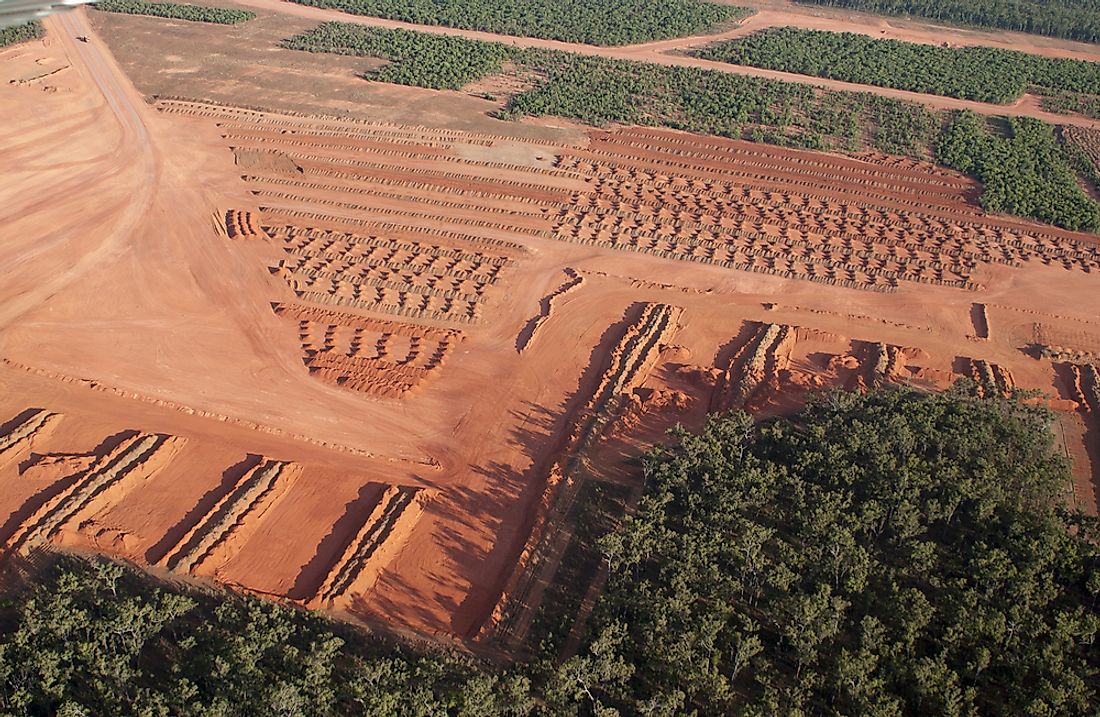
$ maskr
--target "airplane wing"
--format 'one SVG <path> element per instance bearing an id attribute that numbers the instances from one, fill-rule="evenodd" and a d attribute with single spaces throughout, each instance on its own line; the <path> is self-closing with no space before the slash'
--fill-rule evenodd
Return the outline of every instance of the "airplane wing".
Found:
<path id="1" fill-rule="evenodd" d="M 71 9 L 77 6 L 85 4 L 92 0 L 0 0 L 0 27 L 5 27 L 22 24 L 29 21 L 40 19 L 54 13 Z"/>

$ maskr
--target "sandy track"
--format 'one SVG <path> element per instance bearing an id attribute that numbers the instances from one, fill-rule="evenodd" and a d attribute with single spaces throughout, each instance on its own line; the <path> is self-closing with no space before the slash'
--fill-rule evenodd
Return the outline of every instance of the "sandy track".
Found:
<path id="1" fill-rule="evenodd" d="M 130 188 L 125 210 L 118 216 L 112 230 L 104 235 L 96 246 L 90 246 L 72 265 L 3 304 L 0 308 L 0 327 L 10 324 L 12 320 L 38 305 L 96 266 L 109 262 L 121 256 L 127 242 L 149 209 L 156 186 L 159 168 L 142 116 L 142 100 L 97 38 L 90 31 L 83 9 L 55 15 L 45 19 L 47 31 L 59 39 L 72 63 L 88 74 L 105 100 L 123 133 L 116 159 L 118 165 L 136 165 L 140 174 Z M 76 40 L 77 36 L 89 37 L 87 43 Z M 109 174 L 105 181 L 114 181 Z"/>
<path id="2" fill-rule="evenodd" d="M 718 40 L 735 38 L 767 27 L 789 25 L 809 27 L 815 29 L 847 30 L 873 34 L 865 25 L 849 28 L 845 22 L 788 12 L 765 11 L 749 19 L 743 26 L 729 32 L 620 47 L 604 47 L 435 26 L 418 25 L 404 22 L 349 14 L 338 11 L 299 5 L 281 0 L 238 0 L 239 5 L 320 21 L 338 21 L 384 28 L 397 28 L 485 41 L 499 42 L 519 47 L 559 50 L 585 55 L 644 62 L 668 66 L 689 67 L 810 85 L 831 90 L 869 93 L 884 97 L 915 102 L 937 109 L 948 110 L 971 110 L 980 114 L 1031 117 L 1051 123 L 1100 129 L 1100 121 L 1078 116 L 1062 115 L 1041 110 L 1033 98 L 1026 96 L 1013 105 L 998 105 L 827 79 L 797 74 L 718 62 L 669 53 Z M 924 31 L 904 31 L 892 36 L 917 42 L 932 40 L 940 44 L 958 30 L 944 28 Z M 998 35 L 990 33 L 988 37 L 979 37 L 973 44 L 1031 50 L 1017 43 L 1015 36 L 997 40 Z M 1071 52 L 1053 55 L 1100 61 L 1100 53 Z M 1046 48 L 1039 54 L 1052 54 L 1060 51 Z"/>

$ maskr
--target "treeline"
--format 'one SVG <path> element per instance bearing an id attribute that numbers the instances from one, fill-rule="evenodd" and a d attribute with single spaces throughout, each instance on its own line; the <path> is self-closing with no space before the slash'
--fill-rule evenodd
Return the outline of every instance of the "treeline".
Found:
<path id="1" fill-rule="evenodd" d="M 43 37 L 44 33 L 44 29 L 39 21 L 31 21 L 22 24 L 0 28 L 0 48 L 11 45 Z"/>
<path id="2" fill-rule="evenodd" d="M 1100 206 L 1087 196 L 1079 184 L 1069 156 L 1057 140 L 1052 126 L 1030 118 L 1009 118 L 1007 138 L 992 131 L 988 121 L 969 111 L 954 114 L 938 143 L 937 159 L 940 163 L 977 177 L 983 184 L 980 202 L 987 211 L 1030 217 L 1073 230 L 1100 231 Z"/>
<path id="3" fill-rule="evenodd" d="M 93 5 L 96 9 L 108 12 L 150 16 L 196 22 L 201 22 L 230 25 L 250 20 L 256 17 L 256 13 L 246 10 L 187 4 L 148 2 L 144 0 L 99 0 Z"/>
<path id="4" fill-rule="evenodd" d="M 888 15 L 911 15 L 946 24 L 1003 29 L 1090 42 L 1100 41 L 1100 5 L 1094 0 L 795 0 L 800 3 L 822 5 Z"/>
<path id="5" fill-rule="evenodd" d="M 810 86 L 705 70 L 609 59 L 566 52 L 516 48 L 505 44 L 437 36 L 427 33 L 367 28 L 345 23 L 327 23 L 287 40 L 283 45 L 296 49 L 380 57 L 394 62 L 369 74 L 368 78 L 425 87 L 454 89 L 498 71 L 506 61 L 511 71 L 536 80 L 534 87 L 511 98 L 502 116 L 557 115 L 599 125 L 614 122 L 671 127 L 704 134 L 751 139 L 811 149 L 857 150 L 869 145 L 891 153 L 928 156 L 938 127 L 938 119 L 921 105 L 859 93 L 821 93 Z"/>
<path id="6" fill-rule="evenodd" d="M 596 713 L 730 715 L 1091 715 L 1100 707 L 1097 676 L 1100 669 L 1100 553 L 1096 520 L 1065 512 L 1063 498 L 1070 480 L 1067 462 L 1053 446 L 1050 413 L 1013 399 L 978 399 L 970 386 L 931 396 L 908 390 L 830 394 L 813 399 L 799 416 L 756 424 L 745 414 L 712 418 L 700 434 L 678 433 L 673 447 L 657 451 L 645 462 L 646 488 L 638 510 L 621 531 L 602 541 L 611 577 L 593 623 L 593 648 L 581 656 L 607 666 L 600 681 L 587 683 Z"/>
<path id="7" fill-rule="evenodd" d="M 979 101 L 1005 104 L 1016 100 L 1032 86 L 1045 95 L 1057 92 L 1100 95 L 1100 63 L 1043 57 L 1015 51 L 984 47 L 950 48 L 869 37 L 865 35 L 784 27 L 767 29 L 744 38 L 718 44 L 695 51 L 696 56 L 713 60 L 859 83 Z"/>
<path id="8" fill-rule="evenodd" d="M 416 650 L 343 627 L 306 612 L 223 592 L 202 592 L 159 584 L 146 576 L 101 559 L 62 558 L 35 582 L 4 602 L 0 612 L 0 714 L 55 715 L 66 717 L 93 715 L 285 715 L 461 715 L 465 717 L 528 714 L 531 709 L 530 681 L 522 675 L 491 672 L 478 662 L 451 652 Z"/>
<path id="9" fill-rule="evenodd" d="M 732 21 L 749 14 L 746 9 L 697 0 L 360 0 L 292 0 L 301 4 L 425 25 L 434 25 L 605 46 L 630 44 L 702 33 L 719 23 Z"/>
<path id="10" fill-rule="evenodd" d="M 437 89 L 458 89 L 483 77 L 499 72 L 504 61 L 514 54 L 513 48 L 499 43 L 473 41 L 462 38 L 395 29 L 389 30 L 329 22 L 284 41 L 282 45 L 290 49 L 381 58 L 391 62 L 372 73 L 370 79 L 385 82 Z"/>

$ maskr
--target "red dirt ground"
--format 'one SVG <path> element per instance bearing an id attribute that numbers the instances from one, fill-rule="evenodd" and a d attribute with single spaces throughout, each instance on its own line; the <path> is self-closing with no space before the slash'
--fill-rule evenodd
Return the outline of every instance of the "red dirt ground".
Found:
<path id="1" fill-rule="evenodd" d="M 548 546 L 544 518 L 581 465 L 601 465 L 595 479 L 638 487 L 630 459 L 674 422 L 697 425 L 707 410 L 745 407 L 759 415 L 795 410 L 809 390 L 899 382 L 941 389 L 958 376 L 973 376 L 991 390 L 1038 388 L 1077 430 L 1063 440 L 1076 466 L 1075 502 L 1095 513 L 1097 408 L 1071 366 L 1097 360 L 1100 326 L 1095 305 L 1100 248 L 1096 238 L 981 213 L 965 176 L 882 155 L 847 158 L 648 129 L 593 130 L 573 144 L 471 131 L 291 116 L 178 101 L 144 102 L 94 35 L 86 46 L 71 38 L 89 33 L 81 12 L 48 20 L 49 39 L 0 53 L 3 81 L 67 68 L 34 81 L 0 85 L 0 102 L 11 111 L 0 131 L 0 155 L 9 172 L 0 190 L 0 360 L 0 543 L 17 552 L 35 540 L 98 550 L 147 566 L 162 565 L 254 593 L 441 635 L 471 637 L 515 618 L 505 588 L 524 584 L 522 569 Z M 29 408 L 43 408 L 62 417 L 37 430 Z M 172 449 L 138 450 L 149 435 Z"/>

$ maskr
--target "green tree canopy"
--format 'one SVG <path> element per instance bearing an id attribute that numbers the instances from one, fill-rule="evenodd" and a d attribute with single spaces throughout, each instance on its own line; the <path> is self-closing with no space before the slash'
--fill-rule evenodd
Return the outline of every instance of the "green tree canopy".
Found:
<path id="1" fill-rule="evenodd" d="M 1085 715 L 1098 710 L 1100 552 L 1088 536 L 1096 526 L 1062 508 L 1069 473 L 1064 458 L 1053 451 L 1048 412 L 1013 399 L 981 399 L 961 387 L 939 396 L 892 389 L 867 395 L 837 393 L 815 398 L 799 416 L 756 424 L 744 414 L 713 418 L 698 435 L 680 431 L 673 447 L 656 451 L 645 463 L 646 491 L 638 510 L 620 534 L 610 537 L 617 556 L 594 635 L 618 635 L 618 658 L 630 667 L 629 674 L 595 696 L 604 705 L 653 714 L 678 714 L 693 707 L 701 714 L 957 715 L 1000 714 Z"/>

